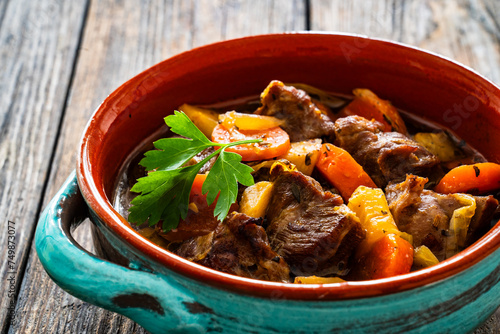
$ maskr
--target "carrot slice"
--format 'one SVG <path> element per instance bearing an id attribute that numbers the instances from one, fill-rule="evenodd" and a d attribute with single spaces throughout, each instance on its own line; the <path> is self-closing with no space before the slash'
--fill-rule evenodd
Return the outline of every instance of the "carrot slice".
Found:
<path id="1" fill-rule="evenodd" d="M 394 234 L 388 234 L 374 244 L 372 249 L 360 263 L 358 274 L 360 279 L 374 279 L 385 278 L 408 273 L 412 267 L 413 261 L 413 247 L 409 242 Z"/>
<path id="2" fill-rule="evenodd" d="M 469 165 L 464 165 L 456 167 L 451 170 L 443 177 L 434 190 L 437 192 L 445 194 L 461 192 L 462 193 L 469 193 L 475 195 L 489 192 L 500 188 L 500 165 L 495 163 L 488 162 Z"/>
<path id="3" fill-rule="evenodd" d="M 290 149 L 290 140 L 288 134 L 279 127 L 275 127 L 262 130 L 240 130 L 234 126 L 228 129 L 221 124 L 218 124 L 214 129 L 212 133 L 212 141 L 219 143 L 228 143 L 242 140 L 257 139 L 262 139 L 263 141 L 259 143 L 245 144 L 233 146 L 226 148 L 226 151 L 240 154 L 242 157 L 242 161 L 246 161 L 267 160 L 285 154 Z"/>
<path id="4" fill-rule="evenodd" d="M 366 118 L 370 120 L 373 119 L 380 122 L 384 125 L 384 132 L 396 131 L 401 133 L 406 134 L 407 130 L 404 122 L 396 108 L 388 101 L 381 99 L 369 89 L 354 89 L 353 93 L 355 97 L 352 102 L 347 105 L 342 111 L 342 114 L 346 116 L 353 115 L 358 115 Z"/>
<path id="5" fill-rule="evenodd" d="M 320 156 L 316 164 L 316 166 L 321 173 L 327 178 L 329 182 L 339 190 L 344 200 L 348 201 L 352 194 L 359 186 L 363 185 L 372 188 L 376 188 L 375 184 L 370 177 L 348 152 L 332 144 L 327 143 L 322 146 L 320 153 Z"/>
<path id="6" fill-rule="evenodd" d="M 202 193 L 202 188 L 203 184 L 206 179 L 208 174 L 197 174 L 193 182 L 190 195 L 190 202 L 192 199 L 192 197 L 197 196 L 203 196 Z"/>

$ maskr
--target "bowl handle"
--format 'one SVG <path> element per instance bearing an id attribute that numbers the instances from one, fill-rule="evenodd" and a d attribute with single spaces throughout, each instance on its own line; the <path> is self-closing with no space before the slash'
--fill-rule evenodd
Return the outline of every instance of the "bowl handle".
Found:
<path id="1" fill-rule="evenodd" d="M 190 312 L 197 303 L 182 287 L 164 275 L 135 270 L 101 259 L 85 251 L 72 237 L 71 233 L 87 216 L 87 206 L 79 190 L 74 170 L 57 194 L 51 201 L 40 217 L 36 232 L 35 243 L 37 254 L 43 266 L 49 275 L 61 288 L 78 298 L 101 307 L 124 315 L 134 320 L 152 333 L 205 333 L 203 324 L 207 324 L 206 313 Z"/>

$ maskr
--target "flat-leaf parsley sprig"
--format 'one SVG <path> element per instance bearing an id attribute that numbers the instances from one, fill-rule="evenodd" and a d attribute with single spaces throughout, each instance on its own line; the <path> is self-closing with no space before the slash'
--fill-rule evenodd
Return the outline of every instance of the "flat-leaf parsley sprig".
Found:
<path id="1" fill-rule="evenodd" d="M 202 166 L 215 156 L 219 155 L 202 186 L 202 193 L 207 195 L 207 204 L 211 205 L 217 198 L 214 214 L 220 222 L 224 220 L 228 213 L 231 205 L 236 201 L 238 189 L 238 182 L 246 186 L 254 185 L 251 167 L 241 163 L 241 156 L 235 153 L 225 151 L 225 148 L 236 145 L 261 142 L 261 139 L 244 140 L 225 144 L 212 142 L 199 130 L 183 112 L 174 111 L 174 114 L 166 117 L 165 122 L 172 132 L 187 138 L 163 138 L 154 142 L 155 150 L 148 151 L 140 162 L 149 172 L 147 176 L 140 178 L 130 191 L 141 193 L 132 200 L 128 220 L 133 223 L 141 224 L 147 221 L 151 227 L 163 219 L 163 231 L 169 231 L 177 227 L 180 218 L 187 218 L 190 191 L 195 178 Z M 196 164 L 183 167 L 189 160 L 208 147 L 215 147 L 216 151 Z"/>

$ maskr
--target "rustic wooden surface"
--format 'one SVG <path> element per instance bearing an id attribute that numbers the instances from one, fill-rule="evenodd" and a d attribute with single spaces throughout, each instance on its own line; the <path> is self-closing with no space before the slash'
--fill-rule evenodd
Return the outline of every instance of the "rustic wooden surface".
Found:
<path id="1" fill-rule="evenodd" d="M 1 273 L 0 328 L 5 332 L 9 325 L 9 304 L 17 299 L 9 297 L 12 284 L 17 288 L 24 278 L 25 267 L 30 251 L 34 228 L 36 224 L 51 167 L 52 157 L 57 139 L 59 125 L 64 114 L 68 89 L 70 85 L 81 32 L 86 13 L 86 2 L 65 2 L 53 0 L 34 2 L 30 0 L 18 0 L 14 1 L 0 1 L 0 211 L 0 222 L 2 229 L 0 236 Z M 15 228 L 15 255 L 13 268 L 8 268 L 8 225 Z M 16 272 L 15 281 L 6 281 L 13 275 L 9 272 Z M 9 220 L 16 224 L 8 224 Z"/>
<path id="2" fill-rule="evenodd" d="M 165 58 L 203 44 L 248 35 L 306 29 L 348 32 L 395 40 L 425 48 L 450 57 L 468 65 L 495 82 L 500 84 L 500 2 L 493 0 L 476 1 L 400 0 L 369 1 L 283 0 L 276 1 L 254 0 L 184 0 L 149 1 L 123 0 L 80 0 L 74 1 L 52 0 L 1 0 L 0 7 L 0 217 L 4 230 L 0 237 L 2 246 L 0 320 L 2 333 L 145 333 L 142 328 L 127 318 L 85 303 L 69 295 L 53 284 L 40 265 L 32 245 L 34 228 L 40 211 L 55 193 L 74 166 L 78 142 L 88 118 L 106 96 L 127 79 Z M 10 317 L 7 294 L 9 289 L 7 261 L 7 220 L 16 222 L 16 254 L 15 263 L 17 298 L 11 299 L 15 305 L 14 318 Z M 500 333 L 500 312 L 499 311 L 475 333 Z M 89 249 L 90 245 L 88 226 L 77 230 L 77 239 Z"/>

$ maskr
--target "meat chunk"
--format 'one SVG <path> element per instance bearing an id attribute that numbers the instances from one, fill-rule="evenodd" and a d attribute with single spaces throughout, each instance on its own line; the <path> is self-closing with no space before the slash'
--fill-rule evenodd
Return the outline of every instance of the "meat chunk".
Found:
<path id="1" fill-rule="evenodd" d="M 324 192 L 317 181 L 297 171 L 292 171 L 276 166 L 271 170 L 271 179 L 274 183 L 272 196 L 267 211 L 267 219 L 269 224 L 266 230 L 269 238 L 271 247 L 290 265 L 290 269 L 293 274 L 300 276 L 314 275 L 323 276 L 332 274 L 343 275 L 347 273 L 349 259 L 353 251 L 364 238 L 365 233 L 355 215 L 343 202 L 340 196 L 328 192 Z"/>
<path id="2" fill-rule="evenodd" d="M 283 282 L 289 282 L 289 268 L 285 260 L 271 249 L 264 228 L 260 225 L 263 220 L 250 217 L 244 214 L 233 212 L 209 234 L 189 239 L 182 243 L 176 252 L 178 255 L 213 269 L 236 275 L 263 280 Z"/>
<path id="3" fill-rule="evenodd" d="M 377 186 L 383 188 L 391 181 L 400 182 L 404 180 L 407 174 L 411 174 L 428 177 L 433 180 L 441 175 L 440 163 L 439 159 L 419 144 L 402 134 L 395 132 L 382 132 L 383 125 L 376 121 L 371 121 L 359 116 L 348 116 L 337 120 L 335 124 L 336 144 L 349 152 L 370 176 Z"/>
<path id="4" fill-rule="evenodd" d="M 408 233 L 412 235 L 415 248 L 421 245 L 427 246 L 441 261 L 445 258 L 446 235 L 449 227 L 449 223 L 454 210 L 462 206 L 455 200 L 449 200 L 444 207 L 441 206 L 437 194 L 429 190 L 425 190 L 424 187 L 428 180 L 426 178 L 410 175 L 403 183 L 391 184 L 386 188 L 386 195 L 389 205 L 392 214 L 400 231 Z"/>
<path id="5" fill-rule="evenodd" d="M 191 196 L 190 201 L 190 208 L 185 219 L 180 219 L 178 226 L 166 233 L 162 231 L 163 220 L 156 225 L 156 227 L 158 234 L 165 239 L 172 242 L 177 241 L 182 241 L 192 237 L 205 235 L 215 230 L 218 224 L 218 220 L 214 215 L 214 210 L 216 205 L 216 201 L 209 206 L 207 205 L 205 196 Z"/>
<path id="6" fill-rule="evenodd" d="M 450 221 L 455 210 L 464 206 L 455 194 L 443 195 L 423 188 L 428 180 L 425 178 L 412 175 L 408 175 L 405 181 L 401 183 L 391 183 L 386 188 L 386 194 L 390 209 L 400 230 L 412 235 L 415 248 L 425 244 L 435 255 L 441 261 L 451 255 L 445 252 L 449 236 Z M 498 203 L 491 195 L 486 197 L 473 197 L 476 201 L 476 208 L 470 223 L 465 246 L 475 241 L 473 236 L 477 236 L 479 231 L 483 232 L 490 222 Z"/>
<path id="7" fill-rule="evenodd" d="M 476 241 L 488 231 L 492 226 L 492 222 L 499 207 L 499 202 L 491 195 L 487 196 L 475 196 L 476 202 L 476 212 L 474 216 L 471 221 L 467 235 L 467 244 L 469 245 Z"/>
<path id="8" fill-rule="evenodd" d="M 292 142 L 302 141 L 304 140 L 322 137 L 331 137 L 334 133 L 334 124 L 330 117 L 321 111 L 312 101 L 309 95 L 304 91 L 291 86 L 285 86 L 281 81 L 272 81 L 264 91 L 261 97 L 262 107 L 255 112 L 258 114 L 272 116 L 286 121 L 282 127 L 289 135 Z"/>

